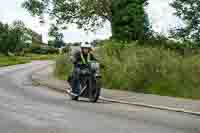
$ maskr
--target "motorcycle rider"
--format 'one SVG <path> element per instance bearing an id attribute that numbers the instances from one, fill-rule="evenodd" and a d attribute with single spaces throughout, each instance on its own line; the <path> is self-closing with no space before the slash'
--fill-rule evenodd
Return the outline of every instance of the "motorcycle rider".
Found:
<path id="1" fill-rule="evenodd" d="M 88 43 L 82 43 L 81 46 L 81 50 L 77 52 L 76 51 L 72 58 L 72 61 L 74 65 L 74 69 L 73 70 L 71 84 L 72 90 L 71 94 L 77 98 L 74 99 L 78 98 L 78 97 L 80 93 L 80 75 L 81 69 L 85 69 L 84 68 L 89 62 L 94 60 L 95 62 L 96 60 L 93 54 L 92 53 L 92 45 Z"/>

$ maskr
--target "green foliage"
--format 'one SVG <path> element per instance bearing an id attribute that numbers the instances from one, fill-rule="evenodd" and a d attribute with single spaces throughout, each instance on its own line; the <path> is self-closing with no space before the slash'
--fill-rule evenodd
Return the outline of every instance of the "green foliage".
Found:
<path id="1" fill-rule="evenodd" d="M 150 23 L 149 25 L 148 15 L 145 13 L 144 8 L 147 4 L 147 0 L 89 0 L 41 0 L 43 1 L 37 0 L 26 0 L 22 6 L 27 9 L 32 15 L 41 16 L 45 13 L 48 13 L 55 20 L 56 24 L 52 26 L 50 33 L 51 36 L 55 36 L 55 32 L 51 31 L 58 31 L 59 27 L 66 29 L 69 24 L 75 24 L 81 29 L 93 31 L 103 26 L 106 21 L 111 23 L 113 36 L 115 38 L 125 40 L 133 40 L 144 39 L 145 34 L 149 31 Z"/>
<path id="2" fill-rule="evenodd" d="M 140 46 L 133 44 L 120 44 L 121 43 L 116 44 L 113 42 L 106 42 L 106 45 L 98 50 L 98 56 L 100 60 L 106 67 L 102 70 L 103 78 L 103 83 L 106 88 L 119 89 L 134 91 L 138 92 L 147 93 L 172 96 L 189 98 L 198 99 L 200 98 L 199 92 L 200 84 L 200 80 L 197 75 L 199 75 L 200 69 L 200 61 L 199 54 L 185 57 L 181 56 L 174 51 L 169 50 L 162 48 L 158 48 Z M 117 44 L 118 48 L 115 47 Z"/>
<path id="3" fill-rule="evenodd" d="M 57 55 L 53 54 L 45 55 L 31 54 L 27 54 L 23 56 L 10 56 L 0 55 L 0 67 L 14 65 L 28 63 L 33 60 L 53 60 L 57 58 Z"/>
<path id="4" fill-rule="evenodd" d="M 53 37 L 53 40 L 49 40 L 48 45 L 52 47 L 59 48 L 63 47 L 64 45 L 65 47 L 65 44 L 63 40 L 64 36 L 63 33 L 60 33 L 58 28 L 54 25 L 53 24 L 49 31 L 49 35 L 52 39 Z"/>
<path id="5" fill-rule="evenodd" d="M 32 44 L 29 49 L 30 49 L 30 53 L 34 53 L 38 54 L 43 53 L 41 52 L 42 50 L 41 46 L 36 44 Z"/>
<path id="6" fill-rule="evenodd" d="M 119 1 L 114 1 L 112 4 L 112 29 L 113 37 L 118 39 L 121 40 L 128 40 L 132 41 L 133 40 L 139 40 L 144 38 L 145 32 L 149 31 L 148 30 L 149 23 L 147 15 L 144 10 L 144 6 L 146 5 L 147 1 L 148 0 L 117 0 Z"/>
<path id="7" fill-rule="evenodd" d="M 28 10 L 32 15 L 37 15 L 35 14 L 40 15 L 42 12 L 43 14 L 43 11 L 45 7 L 45 5 L 41 2 L 37 0 L 26 0 L 28 1 L 24 2 L 22 6 Z M 49 0 L 45 1 L 48 2 L 48 1 Z M 31 2 L 31 6 L 30 4 Z"/>
<path id="8" fill-rule="evenodd" d="M 199 77 L 200 71 L 200 54 L 195 54 L 188 56 L 184 57 L 174 51 L 164 48 L 140 46 L 136 43 L 126 44 L 115 41 L 104 41 L 105 45 L 103 45 L 97 49 L 95 54 L 100 61 L 105 67 L 101 70 L 103 79 L 102 80 L 103 84 L 105 88 L 126 90 L 144 93 L 148 93 L 169 96 L 189 98 L 196 99 L 200 99 L 200 81 Z M 58 58 L 56 62 L 55 75 L 60 78 L 65 80 L 72 70 L 72 65 L 67 54 Z"/>
<path id="9" fill-rule="evenodd" d="M 175 15 L 182 19 L 185 23 L 186 26 L 180 27 L 182 28 L 177 28 L 173 35 L 184 40 L 192 39 L 194 41 L 200 43 L 200 21 L 199 16 L 200 8 L 200 1 L 196 0 L 176 0 L 170 5 L 176 10 Z"/>
<path id="10" fill-rule="evenodd" d="M 105 20 L 110 20 L 111 18 L 111 12 L 110 8 L 111 2 L 110 0 L 97 0 L 99 1 L 93 0 L 83 0 L 79 1 L 75 0 L 41 0 L 43 1 L 37 0 L 26 0 L 23 4 L 22 6 L 28 10 L 32 15 L 42 16 L 44 13 L 48 13 L 55 20 L 57 25 L 61 25 L 60 26 L 65 29 L 67 26 L 67 24 L 74 23 L 78 25 L 78 27 L 82 28 L 86 30 L 91 30 L 103 25 L 101 24 L 105 22 Z"/>
<path id="11" fill-rule="evenodd" d="M 56 48 L 51 48 L 51 47 L 47 49 L 47 54 L 59 54 L 59 50 Z"/>
<path id="12" fill-rule="evenodd" d="M 19 55 L 22 51 L 23 53 L 23 48 L 26 47 L 26 42 L 29 38 L 27 36 L 28 33 L 27 32 L 28 29 L 25 26 L 23 22 L 19 21 L 14 21 L 12 25 L 4 24 L 0 22 L 0 53 L 7 55 L 10 53 L 15 53 L 13 54 Z"/>
<path id="13" fill-rule="evenodd" d="M 137 45 L 148 47 L 152 47 L 163 48 L 167 50 L 172 50 L 179 53 L 180 54 L 186 56 L 190 55 L 194 53 L 199 53 L 200 51 L 200 43 L 197 43 L 189 41 L 185 41 L 183 42 L 175 40 L 171 38 L 169 38 L 161 34 L 155 33 L 154 33 L 150 35 L 146 40 L 139 40 L 137 43 Z"/>
<path id="14" fill-rule="evenodd" d="M 21 64 L 27 63 L 30 61 L 26 58 L 22 57 L 8 56 L 0 55 L 0 67 L 12 65 Z"/>
<path id="15" fill-rule="evenodd" d="M 54 26 L 56 25 L 52 25 L 49 31 L 49 36 L 54 38 L 58 40 L 62 40 L 64 36 L 63 35 L 61 32 L 60 34 L 59 31 L 58 27 Z"/>
<path id="16" fill-rule="evenodd" d="M 69 75 L 72 71 L 72 67 L 73 67 L 72 63 L 70 61 L 69 55 L 67 54 L 65 55 L 59 56 L 56 60 L 56 62 L 54 72 L 55 76 L 59 77 L 60 79 L 64 79 L 66 80 Z"/>
<path id="17" fill-rule="evenodd" d="M 62 53 L 65 54 L 69 53 L 71 50 L 70 46 L 66 46 L 62 49 Z"/>
<path id="18" fill-rule="evenodd" d="M 56 48 L 52 47 L 41 47 L 43 46 L 36 44 L 31 45 L 28 49 L 27 47 L 26 51 L 27 53 L 42 54 L 58 54 L 59 52 L 60 51 Z"/>
<path id="19" fill-rule="evenodd" d="M 80 46 L 82 44 L 79 42 L 74 42 L 76 43 L 72 43 L 72 46 Z"/>
<path id="20" fill-rule="evenodd" d="M 49 40 L 48 43 L 49 48 L 50 47 L 57 48 L 61 48 L 61 47 L 65 46 L 65 44 L 63 40 L 59 40 L 55 39 L 56 40 Z"/>

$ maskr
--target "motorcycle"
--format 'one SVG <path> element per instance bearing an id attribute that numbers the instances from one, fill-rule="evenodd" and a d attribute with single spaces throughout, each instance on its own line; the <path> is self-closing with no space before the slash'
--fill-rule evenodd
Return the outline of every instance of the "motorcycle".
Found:
<path id="1" fill-rule="evenodd" d="M 99 98 L 101 91 L 101 84 L 100 79 L 101 81 L 100 68 L 100 64 L 97 62 L 90 62 L 88 65 L 84 66 L 84 69 L 81 69 L 80 74 L 80 94 L 78 96 L 74 96 L 71 92 L 72 92 L 72 87 L 70 87 L 70 91 L 69 93 L 72 100 L 78 100 L 79 97 L 89 98 L 89 101 L 92 102 L 97 102 Z M 70 86 L 72 86 L 72 80 L 73 80 L 72 78 L 69 82 Z"/>

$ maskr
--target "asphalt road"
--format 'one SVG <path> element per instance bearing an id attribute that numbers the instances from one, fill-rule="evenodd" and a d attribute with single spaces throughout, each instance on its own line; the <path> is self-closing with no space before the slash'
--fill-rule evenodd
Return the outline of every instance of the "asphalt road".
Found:
<path id="1" fill-rule="evenodd" d="M 164 111 L 140 107 L 109 103 L 101 101 L 95 104 L 87 102 L 84 98 L 80 102 L 70 101 L 66 95 L 41 86 L 33 86 L 30 77 L 32 72 L 46 65 L 48 62 L 34 62 L 31 64 L 21 65 L 4 68 L 0 68 L 0 133 L 162 133 L 200 133 L 200 117 L 181 113 Z"/>

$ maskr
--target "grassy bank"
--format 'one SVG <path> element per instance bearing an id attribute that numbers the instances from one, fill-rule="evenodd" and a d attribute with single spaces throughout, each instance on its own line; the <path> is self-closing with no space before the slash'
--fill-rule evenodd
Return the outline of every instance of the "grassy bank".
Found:
<path id="1" fill-rule="evenodd" d="M 31 54 L 27 54 L 29 55 L 21 56 L 8 56 L 0 55 L 0 67 L 14 65 L 28 63 L 32 61 L 33 60 L 52 60 L 56 58 L 58 56 L 56 55 L 43 55 Z"/>
<path id="2" fill-rule="evenodd" d="M 55 68 L 54 71 L 54 75 L 60 79 L 65 80 L 66 80 L 72 70 L 72 65 L 71 63 L 68 55 L 63 55 L 59 56 L 56 60 Z"/>
<path id="3" fill-rule="evenodd" d="M 103 84 L 106 88 L 113 89 L 118 89 L 131 91 L 145 93 L 162 95 L 167 96 L 179 97 L 195 99 L 200 99 L 200 55 L 198 54 L 183 57 L 174 51 L 169 50 L 161 48 L 146 47 L 142 46 L 137 46 L 133 44 L 130 45 L 110 44 L 109 43 L 102 47 L 96 53 L 99 59 L 106 67 L 102 70 L 103 79 L 102 80 Z M 56 75 L 63 79 L 65 78 L 70 71 L 71 67 L 70 63 L 67 57 L 60 57 L 57 62 L 55 71 Z"/>

